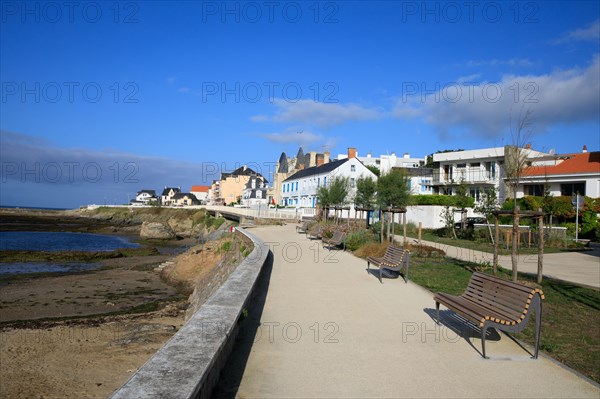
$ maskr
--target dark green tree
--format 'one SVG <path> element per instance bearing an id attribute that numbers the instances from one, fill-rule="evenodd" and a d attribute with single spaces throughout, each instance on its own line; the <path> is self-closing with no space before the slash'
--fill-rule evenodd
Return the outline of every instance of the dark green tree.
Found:
<path id="1" fill-rule="evenodd" d="M 395 208 L 406 209 L 410 202 L 411 195 L 408 178 L 405 171 L 397 169 L 392 169 L 390 172 L 380 177 L 377 182 L 377 204 L 379 205 L 382 216 L 384 211 L 390 208 Z M 381 239 L 383 242 L 383 221 L 382 219 L 381 228 Z M 390 230 L 389 227 L 391 220 L 388 220 L 388 231 Z"/>
<path id="2" fill-rule="evenodd" d="M 350 189 L 349 178 L 345 177 L 335 177 L 329 181 L 327 185 L 320 186 L 316 193 L 319 199 L 319 203 L 323 211 L 325 211 L 325 217 L 327 217 L 327 209 L 333 206 L 342 206 L 347 205 L 348 200 L 348 196 Z"/>
<path id="3" fill-rule="evenodd" d="M 361 208 L 370 209 L 374 206 L 376 198 L 377 182 L 369 177 L 359 177 L 356 182 L 356 192 L 354 200 L 355 207 Z M 361 212 L 361 220 L 362 218 L 362 210 Z"/>
<path id="4" fill-rule="evenodd" d="M 381 173 L 380 169 L 373 165 L 367 165 L 366 167 L 373 173 L 378 177 L 379 177 Z"/>

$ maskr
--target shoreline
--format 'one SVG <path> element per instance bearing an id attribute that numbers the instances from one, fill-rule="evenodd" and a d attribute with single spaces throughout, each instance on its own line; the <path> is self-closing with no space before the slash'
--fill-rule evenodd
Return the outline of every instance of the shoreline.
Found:
<path id="1" fill-rule="evenodd" d="M 2 280 L 0 295 L 0 361 L 0 391 L 9 397 L 106 397 L 119 387 L 140 367 L 184 324 L 190 296 L 199 281 L 205 281 L 207 287 L 214 287 L 214 269 L 227 255 L 221 251 L 221 240 L 208 225 L 201 233 L 209 236 L 204 244 L 198 246 L 198 240 L 192 237 L 194 224 L 186 222 L 194 215 L 191 211 L 173 215 L 172 210 L 153 215 L 146 212 L 108 213 L 96 212 L 82 216 L 79 211 L 11 210 L 0 209 L 0 231 L 11 231 L 31 227 L 41 230 L 49 226 L 55 231 L 70 231 L 127 236 L 145 248 L 151 247 L 156 250 L 139 256 L 124 256 L 96 260 L 101 268 L 92 271 L 65 273 L 38 273 L 27 275 L 14 274 Z M 142 221 L 154 218 L 171 222 L 180 235 L 188 236 L 165 241 L 144 240 L 138 237 Z"/>

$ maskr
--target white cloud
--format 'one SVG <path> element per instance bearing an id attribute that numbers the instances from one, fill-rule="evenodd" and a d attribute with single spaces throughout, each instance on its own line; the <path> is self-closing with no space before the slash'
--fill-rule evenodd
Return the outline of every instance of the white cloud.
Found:
<path id="1" fill-rule="evenodd" d="M 534 65 L 534 63 L 528 59 L 524 58 L 511 58 L 513 59 L 501 60 L 503 59 L 480 60 L 470 60 L 465 63 L 465 66 L 470 67 L 492 67 L 499 66 L 522 67 L 530 67 Z"/>
<path id="2" fill-rule="evenodd" d="M 292 145 L 308 147 L 319 147 L 317 146 L 332 148 L 338 142 L 337 138 L 324 136 L 298 127 L 290 127 L 281 132 L 265 133 L 258 134 L 257 136 L 265 139 L 273 143 L 287 145 L 291 144 Z"/>
<path id="3" fill-rule="evenodd" d="M 191 90 L 189 89 L 191 88 L 183 86 L 185 87 L 180 87 L 177 91 L 181 93 L 187 93 Z"/>
<path id="4" fill-rule="evenodd" d="M 375 109 L 366 108 L 356 104 L 351 104 L 343 105 L 335 103 L 322 103 L 309 100 L 300 100 L 296 102 L 291 102 L 280 99 L 275 99 L 274 104 L 277 108 L 276 112 L 272 117 L 267 117 L 260 115 L 252 117 L 252 121 L 266 121 L 296 123 L 301 123 L 328 129 L 346 122 L 351 121 L 373 120 L 383 117 L 383 113 Z"/>
<path id="5" fill-rule="evenodd" d="M 176 77 L 172 76 L 166 79 L 166 83 L 170 85 L 174 83 L 176 81 Z"/>
<path id="6" fill-rule="evenodd" d="M 575 30 L 568 32 L 561 37 L 555 40 L 551 41 L 552 44 L 562 44 L 570 42 L 581 41 L 600 41 L 600 18 L 590 24 L 584 28 L 575 29 Z"/>
<path id="7" fill-rule="evenodd" d="M 4 131 L 0 131 L 1 180 L 3 188 L 0 192 L 0 203 L 10 205 L 74 207 L 84 204 L 96 203 L 101 204 L 107 198 L 108 203 L 121 203 L 141 189 L 154 189 L 158 191 L 165 186 L 180 186 L 187 191 L 192 184 L 202 184 L 220 177 L 219 162 L 195 163 L 114 151 L 100 151 L 84 149 L 58 147 L 42 139 L 22 134 Z"/>
<path id="8" fill-rule="evenodd" d="M 533 110 L 533 123 L 537 130 L 543 130 L 549 125 L 577 123 L 589 121 L 598 121 L 600 105 L 600 59 L 597 55 L 588 67 L 559 70 L 543 75 L 506 75 L 498 82 L 480 82 L 476 85 L 456 84 L 440 85 L 441 89 L 433 95 L 429 95 L 424 98 L 419 94 L 407 96 L 397 104 L 394 115 L 400 118 L 412 118 L 421 115 L 426 122 L 439 129 L 441 134 L 446 134 L 451 128 L 465 128 L 474 135 L 482 135 L 493 136 L 501 134 L 509 127 L 511 111 L 523 108 Z"/>
<path id="9" fill-rule="evenodd" d="M 264 115 L 255 115 L 250 118 L 251 121 L 256 122 L 267 122 L 270 120 L 268 116 Z"/>

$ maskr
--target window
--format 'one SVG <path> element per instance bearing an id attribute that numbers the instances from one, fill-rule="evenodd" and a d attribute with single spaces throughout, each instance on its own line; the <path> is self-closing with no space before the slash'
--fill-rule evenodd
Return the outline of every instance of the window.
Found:
<path id="1" fill-rule="evenodd" d="M 352 185 L 350 186 L 354 188 L 356 185 L 355 178 L 351 178 L 350 180 L 351 184 Z"/>
<path id="2" fill-rule="evenodd" d="M 262 197 L 262 192 L 263 191 L 260 190 L 256 191 L 256 197 L 257 199 L 261 199 Z"/>
<path id="3" fill-rule="evenodd" d="M 296 182 L 295 185 L 295 189 L 297 192 L 298 188 L 298 182 Z"/>
<path id="4" fill-rule="evenodd" d="M 470 196 L 476 200 L 474 201 L 479 201 L 480 199 L 480 191 L 479 187 L 473 187 L 471 188 L 470 189 Z"/>
<path id="5" fill-rule="evenodd" d="M 355 172 L 356 170 L 356 166 L 355 165 L 351 165 L 351 172 Z"/>
<path id="6" fill-rule="evenodd" d="M 495 179 L 496 177 L 496 163 L 492 161 L 485 163 L 485 168 L 488 180 L 489 179 Z"/>
<path id="7" fill-rule="evenodd" d="M 524 188 L 524 194 L 530 196 L 543 196 L 544 194 L 544 185 L 542 184 L 532 184 L 530 185 L 525 185 Z"/>
<path id="8" fill-rule="evenodd" d="M 573 183 L 568 183 L 562 184 L 560 185 L 561 191 L 561 196 L 571 196 L 576 194 L 585 195 L 585 182 L 577 182 Z"/>
<path id="9" fill-rule="evenodd" d="M 323 186 L 326 186 L 326 175 L 323 179 Z"/>

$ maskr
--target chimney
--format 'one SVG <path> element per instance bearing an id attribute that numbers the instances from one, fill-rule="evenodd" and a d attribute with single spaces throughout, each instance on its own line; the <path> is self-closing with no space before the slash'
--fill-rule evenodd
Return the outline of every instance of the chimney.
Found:
<path id="1" fill-rule="evenodd" d="M 329 163 L 330 161 L 330 153 L 329 151 L 325 151 L 324 154 L 324 160 L 323 162 L 325 163 Z"/>
<path id="2" fill-rule="evenodd" d="M 588 152 L 587 145 L 584 145 L 582 151 L 582 153 L 586 153 Z"/>
<path id="3" fill-rule="evenodd" d="M 404 159 L 408 159 L 410 158 L 410 154 L 408 153 L 404 153 L 403 156 Z"/>
<path id="4" fill-rule="evenodd" d="M 356 148 L 352 147 L 349 147 L 348 149 L 347 156 L 348 154 L 348 159 L 355 158 L 356 158 L 357 154 Z"/>
<path id="5" fill-rule="evenodd" d="M 324 164 L 324 155 L 322 154 L 317 154 L 316 157 L 316 166 L 318 167 Z"/>
<path id="6" fill-rule="evenodd" d="M 527 149 L 531 149 L 531 143 L 527 143 L 525 148 Z"/>
<path id="7" fill-rule="evenodd" d="M 243 171 L 246 171 L 247 170 L 247 166 L 245 165 L 243 165 Z"/>

